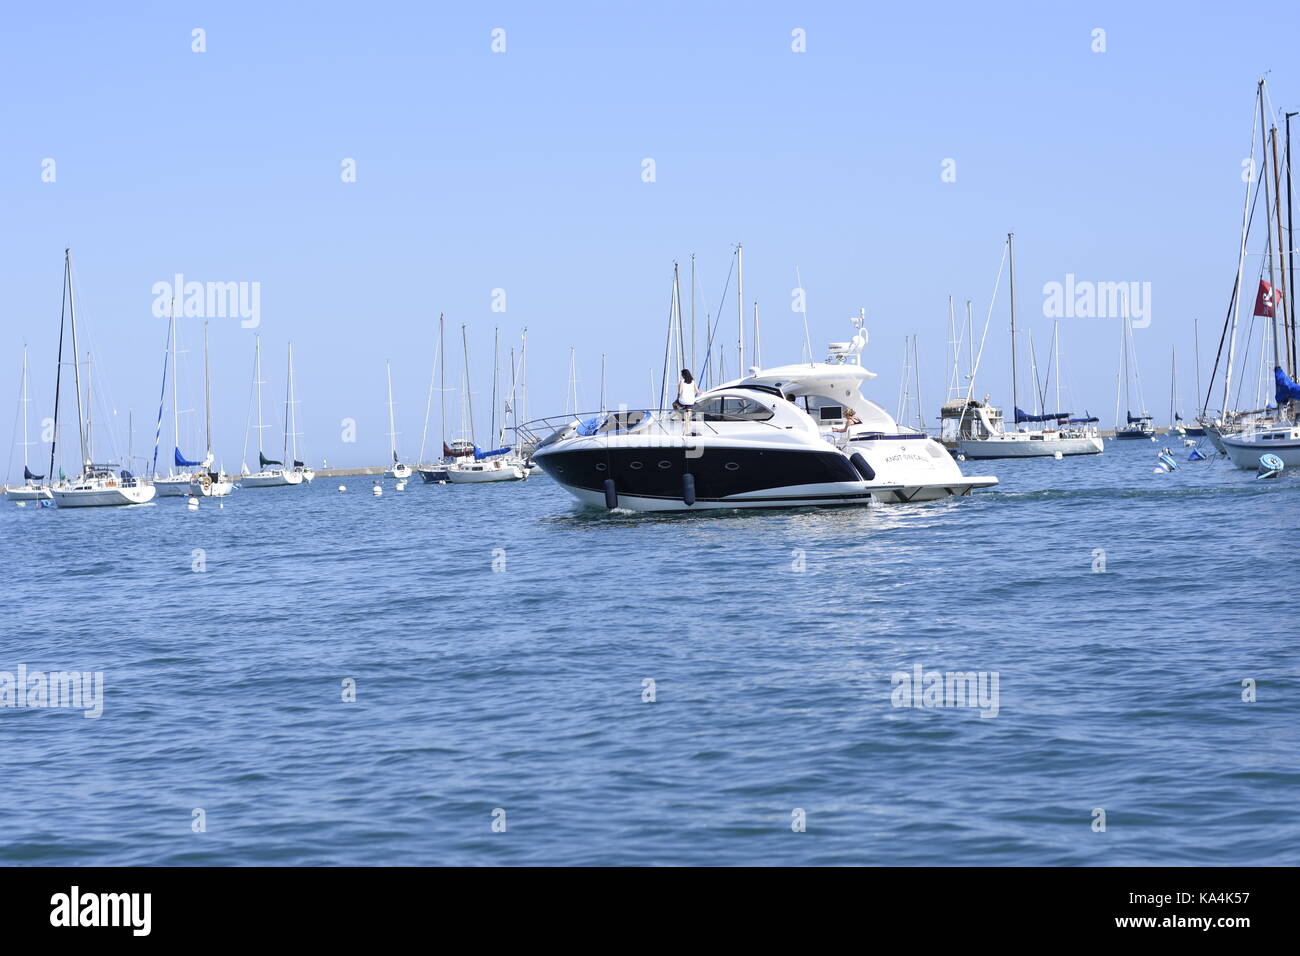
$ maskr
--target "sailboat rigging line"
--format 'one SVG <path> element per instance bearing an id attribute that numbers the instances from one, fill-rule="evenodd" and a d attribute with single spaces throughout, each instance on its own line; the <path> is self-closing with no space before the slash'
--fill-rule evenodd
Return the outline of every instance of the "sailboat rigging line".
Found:
<path id="1" fill-rule="evenodd" d="M 1207 385 L 1205 398 L 1202 410 L 1208 409 L 1223 352 L 1224 343 L 1228 341 L 1230 330 L 1233 324 L 1233 318 L 1240 294 L 1241 276 L 1241 265 L 1234 275 L 1233 289 L 1230 298 L 1212 372 Z M 1254 198 L 1250 200 L 1249 209 L 1245 216 L 1242 245 L 1243 249 L 1241 256 L 1245 256 L 1244 245 L 1252 225 L 1263 182 L 1257 178 Z M 1230 397 L 1225 388 L 1225 406 L 1228 402 Z M 1228 408 L 1222 408 L 1221 412 L 1226 414 Z M 1225 364 L 1225 379 L 1228 374 Z"/>
<path id="2" fill-rule="evenodd" d="M 721 309 L 719 309 L 713 323 L 709 330 L 706 349 L 706 353 L 702 367 L 709 376 L 709 384 L 713 385 L 710 367 L 710 358 L 718 323 L 721 319 Z M 735 257 L 733 256 L 719 302 L 725 302 L 731 277 L 735 268 Z"/>
<path id="3" fill-rule="evenodd" d="M 50 456 L 50 467 L 47 475 L 50 482 L 54 482 L 55 468 L 55 456 L 59 433 L 58 417 L 59 413 L 59 399 L 62 369 L 63 365 L 62 359 L 63 355 L 64 332 L 66 323 L 67 288 L 66 277 L 66 264 L 65 266 L 65 278 L 61 308 L 61 319 L 58 349 L 58 356 L 56 362 L 56 389 L 52 428 L 52 436 Z"/>
<path id="4" fill-rule="evenodd" d="M 980 346 L 973 365 L 967 391 L 967 400 L 958 423 L 958 434 L 961 434 L 965 419 L 969 412 L 970 403 L 973 397 L 975 383 L 987 338 L 987 334 L 996 302 L 1003 270 L 1007 259 L 1009 244 L 1004 242 L 1002 256 L 997 273 L 984 328 L 982 333 Z"/>
<path id="5" fill-rule="evenodd" d="M 173 313 L 169 322 L 168 333 L 164 346 L 164 367 L 162 381 L 160 388 L 160 402 L 156 428 L 154 454 L 150 474 L 157 476 L 157 464 L 166 399 L 166 393 L 170 354 L 167 344 L 170 341 L 175 320 L 173 308 Z"/>

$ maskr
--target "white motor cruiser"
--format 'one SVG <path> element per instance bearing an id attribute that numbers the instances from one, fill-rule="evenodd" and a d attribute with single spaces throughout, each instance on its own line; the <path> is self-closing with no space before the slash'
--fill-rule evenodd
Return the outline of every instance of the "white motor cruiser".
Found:
<path id="1" fill-rule="evenodd" d="M 532 456 L 539 467 L 587 505 L 643 511 L 819 506 L 930 501 L 998 484 L 995 477 L 966 477 L 945 448 L 923 432 L 899 426 L 892 416 L 861 393 L 862 384 L 876 376 L 859 364 L 867 339 L 863 316 L 852 318 L 857 330 L 851 342 L 832 343 L 827 361 L 751 370 L 749 376 L 703 392 L 690 414 L 660 410 L 620 411 L 575 418 L 542 420 L 520 428 L 539 436 L 548 426 L 557 428 L 538 442 Z"/>

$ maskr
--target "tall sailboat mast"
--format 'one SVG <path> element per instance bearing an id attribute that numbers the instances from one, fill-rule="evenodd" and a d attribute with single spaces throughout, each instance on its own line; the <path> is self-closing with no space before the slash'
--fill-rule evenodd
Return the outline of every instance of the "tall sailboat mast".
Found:
<path id="1" fill-rule="evenodd" d="M 745 375 L 745 325 L 743 281 L 743 245 L 737 244 L 738 285 L 737 294 L 738 316 L 738 366 L 737 377 Z"/>
<path id="2" fill-rule="evenodd" d="M 21 400 L 23 424 L 23 454 L 24 480 L 27 480 L 27 473 L 29 469 L 29 451 L 28 406 L 30 401 L 28 391 L 28 347 L 24 342 L 23 351 L 21 381 Z"/>
<path id="3" fill-rule="evenodd" d="M 257 396 L 257 419 L 259 462 L 259 467 L 263 467 L 260 461 L 264 458 L 263 439 L 263 432 L 264 426 L 263 417 L 262 388 L 263 382 L 262 377 L 260 355 L 260 333 L 255 338 L 255 381 Z"/>
<path id="4" fill-rule="evenodd" d="M 173 438 L 174 452 L 172 458 L 174 464 L 176 451 L 178 451 L 180 442 L 177 379 L 177 333 L 175 319 L 175 297 L 171 301 L 171 350 L 172 372 L 173 422 Z M 173 469 L 169 464 L 169 475 Z"/>
<path id="5" fill-rule="evenodd" d="M 212 425 L 210 391 L 210 373 L 208 327 L 208 322 L 205 318 L 204 325 L 204 384 L 206 448 L 205 467 L 210 468 L 213 461 Z"/>
<path id="6" fill-rule="evenodd" d="M 395 464 L 399 461 L 397 453 L 396 442 L 395 420 L 393 404 L 391 378 L 391 363 L 386 361 L 388 400 L 389 426 L 390 448 L 392 460 Z"/>
<path id="7" fill-rule="evenodd" d="M 1018 386 L 1017 363 L 1015 317 L 1015 282 L 1014 259 L 1014 233 L 1008 233 L 1009 274 L 1010 288 L 1010 320 L 1011 350 L 1011 369 L 1013 401 L 1012 406 L 1012 421 L 1014 430 L 1018 430 L 1019 424 L 1016 420 L 1016 409 L 1018 409 Z"/>
<path id="8" fill-rule="evenodd" d="M 288 346 L 288 372 L 287 399 L 288 409 L 286 415 L 286 421 L 288 449 L 292 457 L 287 460 L 288 467 L 295 467 L 300 455 L 297 445 L 298 436 L 296 387 L 294 366 L 292 354 L 292 342 Z"/>
<path id="9" fill-rule="evenodd" d="M 463 323 L 462 332 L 464 363 L 463 394 L 462 400 L 463 404 L 462 413 L 468 415 L 470 438 L 471 444 L 476 444 L 474 429 L 472 395 L 469 366 L 467 328 Z"/>
<path id="10" fill-rule="evenodd" d="M 89 463 L 88 438 L 88 429 L 83 408 L 80 373 L 80 364 L 75 311 L 75 302 L 73 285 L 70 249 L 65 249 L 65 272 L 68 295 L 68 307 L 71 331 L 74 375 L 74 383 L 76 390 L 81 463 L 84 470 Z"/>
<path id="11" fill-rule="evenodd" d="M 441 439 L 445 447 L 446 441 L 445 414 L 446 408 L 445 363 L 444 331 L 445 313 L 440 313 L 439 320 L 439 353 L 440 367 L 439 374 L 440 412 L 440 423 Z"/>

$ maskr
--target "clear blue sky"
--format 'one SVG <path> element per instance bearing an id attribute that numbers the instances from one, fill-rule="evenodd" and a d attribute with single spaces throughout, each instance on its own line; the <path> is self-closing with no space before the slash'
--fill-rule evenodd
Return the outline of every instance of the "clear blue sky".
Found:
<path id="1" fill-rule="evenodd" d="M 116 447 L 126 446 L 126 409 L 135 409 L 137 450 L 151 441 L 166 321 L 152 316 L 153 284 L 180 272 L 192 281 L 259 281 L 269 407 L 282 399 L 285 342 L 293 340 L 309 457 L 346 465 L 381 461 L 387 453 L 384 360 L 392 358 L 404 458 L 418 447 L 438 312 L 445 311 L 454 348 L 463 322 L 469 326 L 480 422 L 486 420 L 493 325 L 507 342 L 528 326 L 532 413 L 563 411 L 570 345 L 577 348 L 583 404 L 597 404 L 600 353 L 608 353 L 610 402 L 646 403 L 648 368 L 660 361 L 673 260 L 698 255 L 703 301 L 715 310 L 734 242 L 746 245 L 746 298 L 760 300 L 766 364 L 798 359 L 804 331 L 788 303 L 801 268 L 815 349 L 847 336 L 846 316 L 865 306 L 872 339 L 863 363 L 881 373 L 875 398 L 894 409 L 906 334 L 919 333 L 924 397 L 932 417 L 942 397 L 948 294 L 972 299 L 982 321 L 1006 231 L 1016 231 L 1020 310 L 1042 356 L 1052 329 L 1041 308 L 1043 283 L 1065 278 L 1152 283 L 1152 325 L 1136 333 L 1148 406 L 1164 420 L 1171 346 L 1179 349 L 1187 408 L 1192 407 L 1191 320 L 1199 315 L 1208 368 L 1233 276 L 1255 81 L 1266 71 L 1277 108 L 1300 109 L 1295 8 L 1208 4 L 883 4 L 735 3 L 438 5 L 425 3 L 77 3 L 8 5 L 1 29 L 0 280 L 6 293 L 0 395 L 11 410 L 23 339 L 31 345 L 37 418 L 49 413 L 64 245 L 73 247 L 86 326 L 117 411 Z M 237 468 L 248 408 L 253 335 L 230 319 L 212 322 L 218 456 Z M 1114 406 L 1118 320 L 1069 319 L 1061 332 L 1075 400 L 1110 424 Z M 1005 301 L 998 306 L 978 389 L 1009 405 Z M 357 419 L 357 443 L 340 442 L 341 419 Z M 807 53 L 790 52 L 792 29 L 806 30 Z M 358 182 L 341 182 L 341 161 L 356 159 Z M 722 328 L 734 343 L 734 285 Z M 491 312 L 492 289 L 506 289 L 507 312 Z M 490 32 L 505 28 L 507 52 L 492 53 Z M 190 52 L 194 27 L 206 30 L 206 53 Z M 956 160 L 957 182 L 940 182 L 943 159 Z M 1095 27 L 1106 29 L 1106 53 L 1090 50 Z M 641 182 L 644 157 L 656 160 L 656 182 Z M 43 159 L 56 160 L 56 182 L 41 182 Z M 181 336 L 198 345 L 193 321 Z"/>

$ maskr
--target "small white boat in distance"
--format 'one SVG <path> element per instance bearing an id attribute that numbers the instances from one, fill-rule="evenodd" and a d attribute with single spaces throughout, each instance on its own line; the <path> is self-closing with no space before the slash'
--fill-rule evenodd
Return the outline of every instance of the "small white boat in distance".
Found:
<path id="1" fill-rule="evenodd" d="M 385 477 L 401 480 L 411 478 L 412 470 L 410 466 L 400 462 L 397 450 L 394 406 L 392 394 L 391 363 L 386 362 L 387 386 L 387 402 L 389 421 L 390 453 L 392 460 L 392 464 L 385 473 Z"/>
<path id="2" fill-rule="evenodd" d="M 489 459 L 481 461 L 465 459 L 448 466 L 446 470 L 449 482 L 460 484 L 522 480 L 528 478 L 529 470 L 521 461 L 513 459 Z"/>
<path id="3" fill-rule="evenodd" d="M 304 473 L 299 467 L 285 468 L 283 461 L 270 459 L 265 455 L 262 445 L 262 432 L 268 427 L 263 420 L 261 364 L 260 359 L 260 335 L 255 339 L 255 361 L 254 378 L 257 394 L 257 419 L 259 472 L 249 473 L 246 463 L 238 480 L 240 489 L 291 486 L 301 485 L 304 481 Z M 286 451 L 292 427 L 286 419 Z M 291 392 L 287 390 L 287 406 L 292 409 L 293 401 Z M 292 354 L 290 349 L 290 368 L 292 361 Z"/>
<path id="4" fill-rule="evenodd" d="M 27 406 L 30 402 L 28 391 L 28 358 L 27 345 L 23 347 L 22 382 L 20 392 L 21 414 L 23 421 L 23 484 L 5 487 L 5 500 L 16 501 L 51 500 L 53 495 L 47 484 L 42 484 L 45 476 L 34 474 L 29 468 L 28 449 L 33 443 L 29 441 Z"/>

